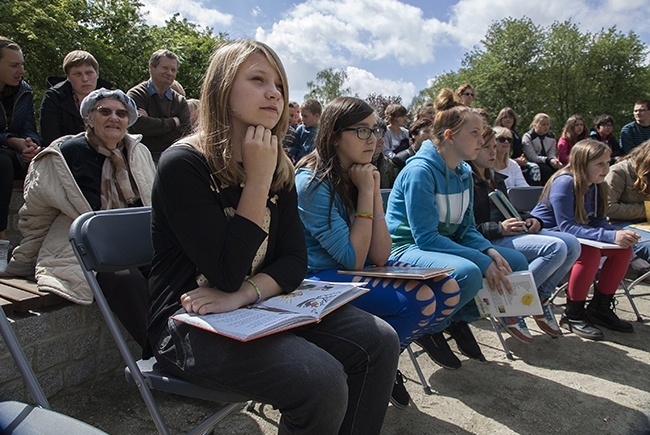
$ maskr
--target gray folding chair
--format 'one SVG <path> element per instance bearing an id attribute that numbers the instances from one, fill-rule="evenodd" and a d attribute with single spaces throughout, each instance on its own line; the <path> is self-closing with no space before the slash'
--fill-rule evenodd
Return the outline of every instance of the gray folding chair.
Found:
<path id="1" fill-rule="evenodd" d="M 507 190 L 510 201 L 518 212 L 523 213 L 530 212 L 537 204 L 541 195 L 543 188 L 542 186 L 530 186 L 528 187 L 513 187 Z"/>
<path id="2" fill-rule="evenodd" d="M 26 386 L 36 405 L 28 404 L 16 401 L 10 401 L 0 402 L 0 433 L 9 433 L 17 435 L 26 434 L 62 433 L 69 434 L 105 434 L 105 432 L 78 420 L 51 410 L 51 407 L 25 355 L 3 310 L 0 308 L 0 333 L 21 375 Z"/>
<path id="3" fill-rule="evenodd" d="M 136 361 L 129 348 L 118 324 L 109 307 L 95 276 L 95 272 L 115 271 L 147 265 L 151 262 L 153 251 L 150 226 L 151 222 L 151 207 L 140 207 L 84 213 L 73 222 L 70 229 L 69 238 L 96 301 L 123 358 L 126 363 L 125 374 L 128 381 L 136 385 L 153 419 L 157 429 L 162 434 L 168 434 L 169 430 L 152 395 L 150 388 L 184 396 L 217 402 L 223 404 L 216 412 L 197 425 L 190 433 L 205 433 L 231 412 L 249 399 L 229 392 L 199 386 L 162 371 L 154 358 Z"/>

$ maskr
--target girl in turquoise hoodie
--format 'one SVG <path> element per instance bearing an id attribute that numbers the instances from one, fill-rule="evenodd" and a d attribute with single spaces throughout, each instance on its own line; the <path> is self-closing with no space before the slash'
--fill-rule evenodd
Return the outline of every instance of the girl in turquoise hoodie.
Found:
<path id="1" fill-rule="evenodd" d="M 461 298 L 455 314 L 417 341 L 437 363 L 447 368 L 459 368 L 462 364 L 449 348 L 442 333 L 445 329 L 456 341 L 462 353 L 469 357 L 481 360 L 485 360 L 467 324 L 478 318 L 478 311 L 473 300 L 486 278 L 492 291 L 511 291 L 506 275 L 515 270 L 527 270 L 526 258 L 515 250 L 494 246 L 476 230 L 473 212 L 473 184 L 471 167 L 464 160 L 475 160 L 483 145 L 481 117 L 471 109 L 454 101 L 452 90 L 443 89 L 436 100 L 437 113 L 433 128 L 433 141 L 425 141 L 416 155 L 410 159 L 398 176 L 391 192 L 386 217 L 387 225 L 393 241 L 390 259 L 425 267 L 448 267 L 456 269 L 452 274 L 460 286 Z"/>

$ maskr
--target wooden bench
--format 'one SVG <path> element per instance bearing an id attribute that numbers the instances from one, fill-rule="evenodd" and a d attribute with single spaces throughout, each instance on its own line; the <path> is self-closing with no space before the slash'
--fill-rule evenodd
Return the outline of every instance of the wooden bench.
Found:
<path id="1" fill-rule="evenodd" d="M 15 277 L 4 277 L 0 279 L 0 305 L 8 317 L 16 312 L 21 313 L 45 307 L 61 304 L 66 300 L 52 293 L 39 291 L 35 282 L 23 278 Z"/>

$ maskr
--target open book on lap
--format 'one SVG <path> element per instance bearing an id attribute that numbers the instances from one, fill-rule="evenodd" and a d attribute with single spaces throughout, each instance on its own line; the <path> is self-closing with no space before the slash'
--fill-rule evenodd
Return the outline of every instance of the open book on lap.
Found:
<path id="1" fill-rule="evenodd" d="M 175 320 L 241 341 L 248 341 L 265 336 L 311 323 L 318 322 L 323 317 L 353 299 L 369 291 L 369 289 L 363 287 L 364 283 L 340 283 L 320 281 L 304 280 L 299 287 L 292 292 L 275 296 L 259 303 L 228 312 L 222 313 L 201 315 L 193 313 L 186 313 L 173 316 Z"/>
<path id="2" fill-rule="evenodd" d="M 408 266 L 386 266 L 382 267 L 374 266 L 369 266 L 359 270 L 338 270 L 339 274 L 360 276 L 364 276 L 386 278 L 413 279 L 420 279 L 418 280 L 428 279 L 443 275 L 454 271 L 454 268 L 439 268 Z"/>

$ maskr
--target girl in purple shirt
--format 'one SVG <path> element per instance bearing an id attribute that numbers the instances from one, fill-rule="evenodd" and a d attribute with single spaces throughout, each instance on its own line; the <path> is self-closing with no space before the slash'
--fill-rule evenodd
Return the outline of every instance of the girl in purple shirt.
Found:
<path id="1" fill-rule="evenodd" d="M 585 139 L 575 144 L 570 153 L 569 164 L 554 175 L 545 186 L 541 200 L 531 214 L 542 220 L 544 228 L 569 233 L 584 240 L 581 254 L 571 270 L 568 284 L 566 309 L 559 324 L 582 337 L 595 340 L 604 339 L 603 333 L 595 324 L 622 332 L 633 332 L 633 325 L 618 318 L 613 309 L 613 296 L 626 272 L 632 255 L 632 246 L 638 242 L 639 236 L 631 230 L 618 230 L 606 221 L 607 203 L 607 187 L 603 180 L 609 171 L 610 148 L 605 144 L 591 139 Z M 599 269 L 601 257 L 606 257 L 595 287 L 593 300 L 585 307 L 586 297 Z M 589 240 L 619 245 L 621 249 L 603 249 L 587 244 Z"/>

